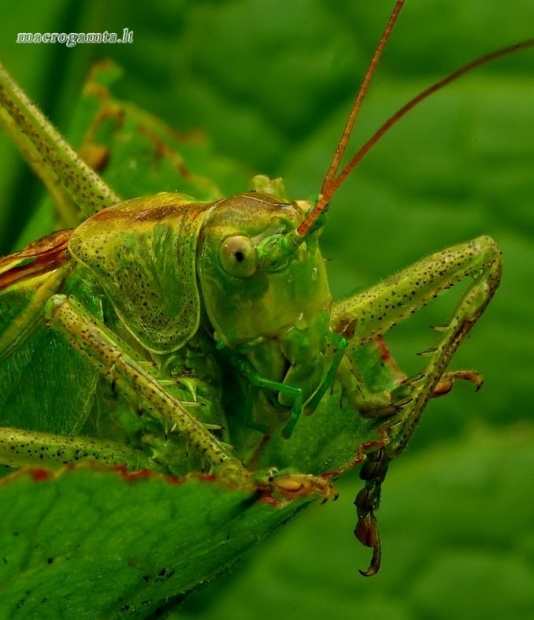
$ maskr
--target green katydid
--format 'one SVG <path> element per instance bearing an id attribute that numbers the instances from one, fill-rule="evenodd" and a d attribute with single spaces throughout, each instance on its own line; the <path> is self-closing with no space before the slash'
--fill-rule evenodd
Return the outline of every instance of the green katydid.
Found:
<path id="1" fill-rule="evenodd" d="M 280 194 L 249 193 L 223 201 L 200 204 L 174 194 L 122 202 L 69 153 L 64 161 L 44 161 L 46 179 L 60 177 L 78 204 L 89 204 L 90 213 L 119 202 L 115 208 L 93 215 L 73 233 L 58 234 L 4 260 L 2 313 L 14 310 L 1 342 L 5 369 L 46 317 L 87 377 L 86 395 L 105 380 L 124 402 L 122 407 L 113 400 L 113 413 L 101 426 L 103 437 L 79 443 L 69 455 L 69 443 L 59 434 L 81 427 L 90 413 L 75 406 L 76 421 L 62 415 L 58 421 L 48 419 L 19 434 L 10 428 L 4 461 L 20 465 L 37 462 L 17 449 L 31 439 L 49 452 L 47 463 L 53 465 L 53 452 L 62 447 L 60 461 L 76 459 L 80 451 L 90 451 L 95 458 L 105 454 L 107 461 L 183 474 L 184 454 L 191 447 L 203 456 L 185 461 L 186 468 L 206 466 L 246 488 L 247 484 L 287 496 L 314 491 L 331 492 L 323 478 L 250 476 L 222 440 L 218 427 L 236 425 L 219 402 L 218 373 L 230 367 L 235 385 L 252 401 L 243 438 L 237 430 L 222 439 L 232 441 L 240 460 L 262 460 L 258 445 L 269 455 L 260 438 L 273 429 L 291 436 L 305 414 L 313 414 L 336 381 L 355 412 L 372 417 L 383 438 L 367 448 L 371 455 L 363 472 L 368 488 L 360 495 L 358 537 L 376 550 L 369 573 L 378 570 L 380 549 L 374 519 L 380 486 L 388 460 L 403 450 L 428 400 L 434 393 L 447 391 L 453 378 L 479 379 L 476 374 L 444 374 L 451 355 L 485 307 L 498 283 L 499 257 L 494 243 L 485 238 L 440 253 L 360 295 L 332 305 L 317 244 L 317 233 L 324 220 L 321 213 L 350 169 L 335 176 L 346 143 L 343 139 L 315 207 L 303 202 L 288 204 Z M 410 382 L 400 381 L 395 394 L 367 392 L 354 361 L 355 349 L 373 342 L 382 347 L 381 334 L 450 284 L 470 275 L 476 276 L 422 375 Z M 41 124 L 33 142 L 21 137 L 21 146 L 33 152 L 67 153 L 65 145 L 40 143 Z M 21 117 L 14 117 L 17 128 L 27 122 Z M 69 182 L 63 165 L 76 176 Z M 16 428 L 16 411 L 8 423 Z M 56 295 L 63 290 L 76 299 Z M 112 444 L 117 427 L 122 435 Z M 179 225 L 179 237 L 171 232 Z M 77 189 L 81 179 L 88 185 Z M 144 415 L 131 416 L 132 409 Z"/>

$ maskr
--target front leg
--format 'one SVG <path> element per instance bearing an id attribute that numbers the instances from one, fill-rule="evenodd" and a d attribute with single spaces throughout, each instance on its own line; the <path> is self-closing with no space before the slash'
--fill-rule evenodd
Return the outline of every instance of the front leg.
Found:
<path id="1" fill-rule="evenodd" d="M 63 295 L 55 295 L 47 303 L 45 311 L 51 327 L 64 335 L 73 347 L 88 359 L 95 367 L 134 408 L 150 418 L 159 421 L 168 432 L 178 432 L 199 455 L 215 470 L 237 480 L 246 477 L 245 469 L 238 459 L 228 453 L 228 448 L 212 434 L 204 424 L 188 411 L 182 402 L 169 393 L 157 372 L 146 369 L 123 342 L 101 322 L 94 318 L 73 298 L 68 298 Z"/>
<path id="2" fill-rule="evenodd" d="M 227 483 L 256 492 L 259 497 L 270 498 L 277 506 L 300 497 L 317 496 L 327 499 L 335 495 L 333 488 L 327 479 L 310 475 L 288 472 L 250 473 L 240 460 L 231 454 L 231 448 L 218 439 L 210 432 L 209 428 L 188 411 L 185 406 L 166 389 L 166 380 L 158 376 L 157 370 L 145 368 L 134 352 L 101 322 L 89 314 L 75 299 L 56 294 L 47 302 L 46 314 L 52 328 L 57 330 L 111 382 L 116 390 L 139 412 L 161 422 L 169 433 L 178 432 L 188 443 L 210 466 L 212 471 Z"/>

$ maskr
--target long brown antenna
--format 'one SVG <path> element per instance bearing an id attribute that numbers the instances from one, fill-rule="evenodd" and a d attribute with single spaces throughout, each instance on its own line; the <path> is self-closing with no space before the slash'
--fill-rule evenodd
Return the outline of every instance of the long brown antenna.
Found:
<path id="1" fill-rule="evenodd" d="M 328 188 L 327 203 L 332 197 L 355 167 L 388 130 L 417 105 L 434 93 L 473 69 L 496 59 L 529 47 L 534 47 L 534 38 L 501 49 L 486 55 L 471 62 L 455 71 L 422 92 L 407 103 L 386 121 L 359 150 L 335 179 L 331 181 Z"/>
<path id="2" fill-rule="evenodd" d="M 320 192 L 319 200 L 297 230 L 298 236 L 305 236 L 311 226 L 328 203 L 333 193 L 330 189 L 331 184 L 335 182 L 335 177 L 351 136 L 352 130 L 373 77 L 375 73 L 381 57 L 404 3 L 404 0 L 397 0 L 365 75 L 344 128 L 328 170 L 324 179 Z"/>
<path id="3" fill-rule="evenodd" d="M 473 61 L 458 69 L 425 90 L 408 102 L 385 122 L 358 151 L 340 173 L 336 176 L 341 159 L 345 152 L 354 124 L 370 82 L 399 13 L 404 3 L 398 1 L 383 34 L 352 108 L 341 138 L 323 183 L 318 201 L 302 223 L 297 229 L 296 234 L 301 237 L 305 236 L 347 177 L 369 151 L 387 131 L 412 109 L 428 97 L 468 72 L 482 65 L 502 57 L 530 47 L 534 47 L 534 39 L 527 40 L 495 51 Z"/>

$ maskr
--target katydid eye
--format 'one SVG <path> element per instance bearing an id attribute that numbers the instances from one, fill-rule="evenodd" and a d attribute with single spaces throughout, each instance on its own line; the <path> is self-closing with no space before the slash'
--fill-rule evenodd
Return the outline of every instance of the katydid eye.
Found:
<path id="1" fill-rule="evenodd" d="M 238 278 L 247 278 L 252 276 L 256 272 L 258 264 L 256 248 L 250 238 L 242 235 L 238 235 L 226 238 L 221 245 L 220 252 L 220 258 L 222 266 L 227 273 Z"/>

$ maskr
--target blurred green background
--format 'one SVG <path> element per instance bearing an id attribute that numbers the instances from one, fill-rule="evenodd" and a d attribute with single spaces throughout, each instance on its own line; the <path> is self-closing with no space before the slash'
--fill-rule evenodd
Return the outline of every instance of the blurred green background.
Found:
<path id="1" fill-rule="evenodd" d="M 470 386 L 458 386 L 451 395 L 432 404 L 405 456 L 391 467 L 379 516 L 384 548 L 384 569 L 375 579 L 365 581 L 355 570 L 366 566 L 368 555 L 351 536 L 356 516 L 351 503 L 359 484 L 355 476 L 340 481 L 341 499 L 334 505 L 314 506 L 244 561 L 243 566 L 189 599 L 176 617 L 194 618 L 345 618 L 355 614 L 381 619 L 534 617 L 534 436 L 531 416 L 534 373 L 534 52 L 528 51 L 484 67 L 426 102 L 390 132 L 365 160 L 333 202 L 323 245 L 335 298 L 372 283 L 427 253 L 484 233 L 494 236 L 503 250 L 504 273 L 502 286 L 483 320 L 453 361 L 454 368 L 474 367 L 486 376 L 486 386 L 475 396 Z M 58 126 L 66 128 L 85 76 L 94 60 L 111 57 L 122 65 L 126 73 L 114 92 L 157 114 L 178 130 L 203 129 L 216 152 L 245 164 L 251 172 L 285 177 L 291 197 L 308 197 L 317 192 L 357 86 L 394 1 L 248 0 L 156 2 L 145 7 L 125 0 L 82 2 L 20 0 L 2 9 L 1 59 Z M 356 140 L 365 138 L 406 100 L 459 65 L 496 48 L 534 36 L 534 6 L 530 0 L 508 3 L 468 0 L 408 0 L 364 108 Z M 0 136 L 0 245 L 7 253 L 30 216 L 41 190 L 5 137 Z M 434 337 L 428 326 L 445 322 L 450 304 L 445 298 L 396 329 L 391 339 L 394 352 L 411 373 L 419 367 L 415 352 L 431 346 Z M 119 32 L 125 27 L 135 32 L 132 45 L 16 45 L 17 32 Z M 226 193 L 246 189 L 227 186 Z"/>

